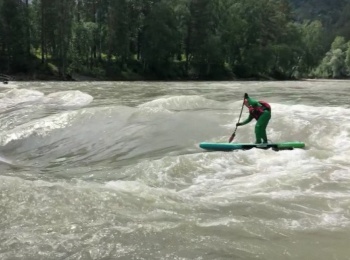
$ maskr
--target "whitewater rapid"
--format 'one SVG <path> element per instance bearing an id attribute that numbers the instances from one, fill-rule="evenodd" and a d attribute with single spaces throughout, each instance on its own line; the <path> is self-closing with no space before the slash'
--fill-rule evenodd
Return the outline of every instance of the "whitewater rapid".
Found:
<path id="1" fill-rule="evenodd" d="M 347 102 L 349 95 L 346 81 L 306 81 L 302 82 L 129 82 L 11 82 L 0 90 L 0 259 L 275 259 L 349 259 L 350 213 L 350 108 Z M 198 144 L 203 141 L 224 142 L 228 140 L 238 119 L 245 91 L 255 98 L 271 102 L 272 116 L 267 132 L 270 141 L 305 141 L 306 148 L 289 151 L 255 150 L 227 152 L 209 152 L 199 149 Z M 238 128 L 235 138 L 236 142 L 254 142 L 254 123 Z M 248 115 L 244 109 L 242 119 Z"/>

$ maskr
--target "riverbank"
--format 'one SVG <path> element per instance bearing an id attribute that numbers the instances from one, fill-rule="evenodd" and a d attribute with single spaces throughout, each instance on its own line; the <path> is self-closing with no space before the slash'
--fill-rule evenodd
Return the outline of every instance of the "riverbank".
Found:
<path id="1" fill-rule="evenodd" d="M 228 67 L 224 66 L 218 71 L 208 74 L 190 69 L 186 69 L 185 63 L 178 62 L 173 64 L 170 69 L 166 69 L 160 74 L 154 71 L 149 71 L 142 68 L 141 63 L 137 62 L 130 63 L 129 66 L 121 68 L 120 67 L 106 64 L 90 69 L 84 66 L 79 70 L 69 71 L 63 74 L 62 74 L 57 66 L 52 62 L 43 63 L 36 57 L 32 57 L 32 58 L 21 71 L 9 71 L 0 73 L 0 80 L 17 81 L 220 81 L 265 80 L 288 80 L 288 78 L 278 75 L 274 77 L 257 73 L 257 75 L 251 75 L 248 77 L 240 77 L 234 74 Z"/>
<path id="2" fill-rule="evenodd" d="M 230 77 L 225 77 L 213 79 L 204 78 L 196 77 L 188 77 L 178 78 L 180 77 L 166 79 L 149 76 L 135 75 L 128 77 L 123 76 L 117 77 L 95 77 L 90 75 L 86 75 L 77 73 L 73 73 L 64 77 L 61 77 L 57 75 L 38 73 L 29 74 L 21 73 L 16 74 L 6 74 L 4 78 L 0 76 L 1 81 L 7 80 L 5 81 L 78 81 L 76 82 L 83 81 L 180 81 L 218 81 L 271 81 L 282 80 L 265 76 L 257 77 L 244 78 Z M 298 80 L 296 79 L 282 79 L 285 80 Z"/>
<path id="3" fill-rule="evenodd" d="M 167 81 L 179 81 L 177 82 L 196 81 L 279 81 L 302 80 L 327 80 L 327 78 L 299 78 L 273 77 L 265 75 L 259 75 L 255 77 L 249 77 L 243 78 L 237 77 L 231 73 L 226 73 L 218 77 L 214 77 L 210 78 L 206 77 L 201 77 L 193 75 L 186 75 L 170 77 L 158 77 L 154 75 L 144 74 L 139 73 L 121 72 L 117 73 L 112 76 L 97 76 L 90 73 L 87 74 L 74 72 L 63 76 L 59 75 L 58 71 L 53 65 L 37 68 L 33 68 L 27 73 L 22 72 L 18 73 L 0 74 L 0 82 L 17 81 L 92 81 L 160 81 L 158 82 Z M 342 80 L 348 80 L 348 78 L 338 78 Z"/>

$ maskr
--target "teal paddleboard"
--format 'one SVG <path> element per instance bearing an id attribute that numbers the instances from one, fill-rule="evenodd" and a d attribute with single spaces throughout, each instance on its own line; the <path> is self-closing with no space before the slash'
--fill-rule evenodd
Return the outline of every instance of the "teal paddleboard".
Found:
<path id="1" fill-rule="evenodd" d="M 296 148 L 303 148 L 305 147 L 305 143 L 301 142 L 290 142 L 270 143 L 264 144 L 242 143 L 219 143 L 203 142 L 199 144 L 199 147 L 206 150 L 215 151 L 223 151 L 244 150 L 248 150 L 253 148 L 264 149 L 268 149 L 272 148 L 274 150 L 292 150 Z"/>

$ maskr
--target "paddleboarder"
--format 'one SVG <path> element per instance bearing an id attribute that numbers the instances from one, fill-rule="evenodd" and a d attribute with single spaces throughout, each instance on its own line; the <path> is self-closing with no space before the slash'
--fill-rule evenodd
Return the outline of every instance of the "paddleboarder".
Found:
<path id="1" fill-rule="evenodd" d="M 263 101 L 258 101 L 252 98 L 246 93 L 245 92 L 244 99 L 244 104 L 249 110 L 249 115 L 247 119 L 242 122 L 237 122 L 236 127 L 245 125 L 249 123 L 254 119 L 258 120 L 257 121 L 255 127 L 256 144 L 264 143 L 266 143 L 269 141 L 267 139 L 266 128 L 268 124 L 271 117 L 271 108 L 269 104 L 267 102 Z"/>

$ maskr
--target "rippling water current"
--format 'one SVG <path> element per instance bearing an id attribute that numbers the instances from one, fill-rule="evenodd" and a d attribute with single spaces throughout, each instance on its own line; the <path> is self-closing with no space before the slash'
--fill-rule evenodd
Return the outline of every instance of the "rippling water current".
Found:
<path id="1" fill-rule="evenodd" d="M 22 259 L 30 260 L 45 259 L 183 259 L 209 260 L 216 259 L 261 259 L 268 260 L 303 259 L 350 260 L 350 81 L 305 81 L 301 82 L 195 82 L 162 83 L 144 82 L 76 82 L 72 83 L 52 82 L 9 83 L 0 87 L 0 260 Z M 268 101 L 272 106 L 272 117 L 267 131 L 270 141 L 304 141 L 307 148 L 290 151 L 253 150 L 232 152 L 207 152 L 197 147 L 201 141 L 226 142 L 233 131 L 241 110 L 242 97 L 245 92 L 256 98 Z M 254 142 L 254 122 L 237 130 L 235 142 Z M 247 117 L 247 110 L 243 110 L 243 118 Z"/>

